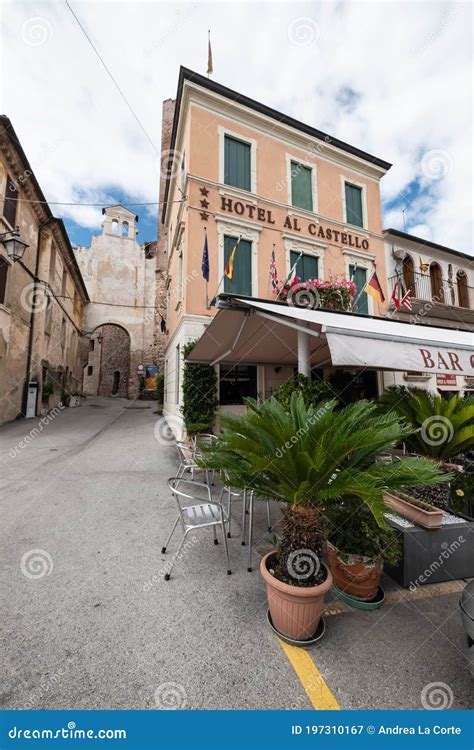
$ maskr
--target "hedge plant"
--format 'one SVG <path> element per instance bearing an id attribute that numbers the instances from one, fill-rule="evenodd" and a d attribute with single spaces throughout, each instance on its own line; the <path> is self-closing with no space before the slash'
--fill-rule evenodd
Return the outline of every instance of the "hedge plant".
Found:
<path id="1" fill-rule="evenodd" d="M 211 431 L 218 406 L 217 389 L 217 375 L 215 369 L 210 365 L 203 364 L 185 363 L 182 388 L 183 396 L 183 405 L 181 410 L 188 435 Z M 184 360 L 197 342 L 193 341 L 183 346 L 183 354 Z"/>

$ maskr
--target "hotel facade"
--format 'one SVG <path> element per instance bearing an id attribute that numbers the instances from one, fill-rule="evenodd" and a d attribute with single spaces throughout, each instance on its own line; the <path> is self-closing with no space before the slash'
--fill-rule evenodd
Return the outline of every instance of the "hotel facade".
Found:
<path id="1" fill-rule="evenodd" d="M 356 287 L 356 314 L 384 318 L 389 310 L 390 291 L 388 279 L 395 271 L 387 248 L 392 240 L 383 232 L 380 181 L 391 165 L 387 162 L 280 113 L 189 70 L 181 68 L 176 101 L 168 100 L 163 104 L 162 156 L 160 191 L 161 212 L 158 245 L 167 265 L 167 302 L 159 301 L 165 311 L 168 332 L 164 360 L 165 388 L 164 412 L 177 434 L 182 430 L 181 408 L 182 402 L 183 346 L 201 337 L 217 312 L 211 303 L 220 294 L 234 294 L 257 300 L 275 301 L 270 272 L 273 254 L 279 283 L 285 280 L 295 264 L 299 279 L 352 280 Z M 245 363 L 217 364 L 220 410 L 241 410 L 244 396 L 267 397 L 296 370 L 283 355 L 280 363 L 261 364 L 257 343 L 253 355 L 247 351 Z M 353 369 L 335 368 L 326 362 L 314 375 L 344 387 L 347 400 L 376 396 L 391 380 L 373 366 Z M 362 290 L 375 271 L 386 298 L 380 303 Z M 202 270 L 203 248 L 206 235 L 209 255 L 209 283 L 205 283 Z M 232 280 L 223 272 L 237 242 Z"/>

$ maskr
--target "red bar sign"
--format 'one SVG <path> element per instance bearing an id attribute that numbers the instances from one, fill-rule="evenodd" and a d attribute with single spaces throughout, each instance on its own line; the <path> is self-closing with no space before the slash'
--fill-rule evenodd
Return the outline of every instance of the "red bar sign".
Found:
<path id="1" fill-rule="evenodd" d="M 437 374 L 436 377 L 437 386 L 457 386 L 457 377 L 454 375 L 443 375 Z"/>

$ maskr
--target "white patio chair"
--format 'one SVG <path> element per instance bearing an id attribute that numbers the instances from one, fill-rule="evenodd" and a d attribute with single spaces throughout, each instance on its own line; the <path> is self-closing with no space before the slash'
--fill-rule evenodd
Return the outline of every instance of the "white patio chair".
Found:
<path id="1" fill-rule="evenodd" d="M 168 485 L 178 505 L 178 514 L 164 547 L 163 546 L 160 553 L 165 554 L 176 527 L 180 521 L 184 534 L 169 568 L 164 578 L 169 581 L 174 565 L 180 554 L 182 548 L 189 532 L 201 528 L 213 527 L 214 535 L 214 544 L 218 544 L 217 533 L 217 526 L 221 528 L 223 536 L 227 565 L 227 574 L 231 573 L 225 525 L 229 522 L 222 504 L 212 500 L 209 485 L 178 477 L 168 479 Z M 195 496 L 195 492 L 205 490 L 207 497 L 203 499 Z"/>

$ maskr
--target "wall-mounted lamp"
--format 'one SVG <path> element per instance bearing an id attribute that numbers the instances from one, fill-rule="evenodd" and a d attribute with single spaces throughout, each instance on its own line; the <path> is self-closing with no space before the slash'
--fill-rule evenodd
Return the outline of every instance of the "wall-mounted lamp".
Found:
<path id="1" fill-rule="evenodd" d="M 0 241 L 5 247 L 8 257 L 14 262 L 21 260 L 25 251 L 29 245 L 20 238 L 20 231 L 18 225 L 14 230 L 0 234 Z"/>

